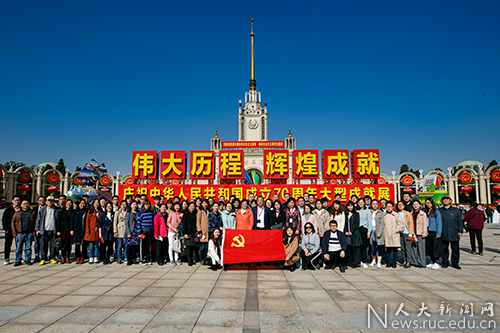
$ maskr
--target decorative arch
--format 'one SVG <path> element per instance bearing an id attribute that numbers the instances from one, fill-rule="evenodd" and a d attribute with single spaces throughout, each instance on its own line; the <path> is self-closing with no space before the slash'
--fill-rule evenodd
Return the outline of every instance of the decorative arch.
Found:
<path id="1" fill-rule="evenodd" d="M 82 171 L 75 171 L 75 172 L 71 174 L 70 178 L 73 180 L 77 175 L 80 175 L 78 174 Z"/>
<path id="2" fill-rule="evenodd" d="M 473 176 L 474 176 L 475 180 L 477 180 L 478 174 L 478 173 L 471 168 L 469 167 L 462 167 L 456 171 L 454 175 L 458 176 L 459 175 L 463 172 L 466 171 L 470 171 Z"/>
<path id="3" fill-rule="evenodd" d="M 33 175 L 35 175 L 35 173 L 33 169 L 27 166 L 22 166 L 18 168 L 14 171 L 14 173 L 18 173 L 23 170 L 28 170 Z"/>
<path id="4" fill-rule="evenodd" d="M 398 177 L 398 183 L 400 183 L 402 178 L 407 175 L 412 176 L 414 180 L 414 182 L 419 178 L 412 172 L 403 172 L 405 173 L 401 173 Z"/>
<path id="5" fill-rule="evenodd" d="M 45 178 L 48 174 L 56 172 L 54 173 L 57 173 L 59 175 L 61 182 L 62 180 L 63 175 L 59 170 L 55 169 L 50 169 L 46 171 L 41 175 Z"/>
<path id="6" fill-rule="evenodd" d="M 426 175 L 427 176 L 434 174 L 439 174 L 442 178 L 443 181 L 446 181 L 444 180 L 448 178 L 447 177 L 445 173 L 443 171 L 439 170 L 433 170 L 429 171 Z"/>
<path id="7" fill-rule="evenodd" d="M 491 172 L 493 172 L 495 170 L 500 168 L 500 165 L 494 165 L 492 166 L 486 170 L 486 174 L 489 179 L 491 176 Z"/>

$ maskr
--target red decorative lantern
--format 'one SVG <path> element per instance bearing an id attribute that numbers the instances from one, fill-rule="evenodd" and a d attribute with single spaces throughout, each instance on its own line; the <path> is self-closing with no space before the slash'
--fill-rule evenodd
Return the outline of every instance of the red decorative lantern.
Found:
<path id="1" fill-rule="evenodd" d="M 50 173 L 52 174 L 48 175 L 47 179 L 49 183 L 54 184 L 58 182 L 59 180 L 59 175 L 56 173 Z"/>
<path id="2" fill-rule="evenodd" d="M 102 176 L 100 180 L 101 185 L 106 186 L 110 185 L 111 181 L 110 177 L 106 176 Z"/>
<path id="3" fill-rule="evenodd" d="M 491 179 L 495 182 L 500 182 L 500 169 L 498 169 L 491 172 Z"/>
<path id="4" fill-rule="evenodd" d="M 52 187 L 48 187 L 47 190 L 51 195 L 59 190 L 58 189 L 58 188 L 54 186 L 50 186 Z"/>
<path id="5" fill-rule="evenodd" d="M 465 194 L 466 196 L 470 196 L 469 195 L 473 190 L 473 188 L 469 186 L 466 186 L 461 188 L 461 192 Z"/>
<path id="6" fill-rule="evenodd" d="M 103 189 L 99 189 L 104 192 L 109 192 L 109 189 L 107 188 L 101 188 Z"/>
<path id="7" fill-rule="evenodd" d="M 493 187 L 492 190 L 497 193 L 500 193 L 500 185 L 497 185 Z"/>
<path id="8" fill-rule="evenodd" d="M 31 174 L 27 171 L 22 171 L 19 176 L 19 178 L 21 182 L 25 182 L 25 183 L 30 181 L 31 179 Z"/>
<path id="9" fill-rule="evenodd" d="M 413 179 L 411 176 L 404 176 L 401 181 L 403 185 L 408 186 L 412 185 L 414 180 Z"/>
<path id="10" fill-rule="evenodd" d="M 19 185 L 18 188 L 23 194 L 23 195 L 31 189 L 30 186 L 26 185 Z"/>
<path id="11" fill-rule="evenodd" d="M 412 194 L 413 193 L 413 189 L 409 188 L 407 188 L 403 190 L 403 194 L 404 193 Z"/>
<path id="12" fill-rule="evenodd" d="M 467 172 L 462 172 L 464 173 L 460 174 L 459 179 L 461 183 L 466 184 L 470 183 L 472 181 L 472 177 L 471 173 Z"/>

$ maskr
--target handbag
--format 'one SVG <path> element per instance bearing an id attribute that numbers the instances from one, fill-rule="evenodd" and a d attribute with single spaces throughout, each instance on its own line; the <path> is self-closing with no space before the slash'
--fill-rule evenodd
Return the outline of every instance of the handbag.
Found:
<path id="1" fill-rule="evenodd" d="M 176 234 L 173 241 L 172 248 L 173 251 L 179 253 L 181 252 L 181 243 L 179 239 L 178 234 Z"/>
<path id="2" fill-rule="evenodd" d="M 53 239 L 51 246 L 52 247 L 59 251 L 62 250 L 62 241 L 61 237 L 57 237 Z"/>

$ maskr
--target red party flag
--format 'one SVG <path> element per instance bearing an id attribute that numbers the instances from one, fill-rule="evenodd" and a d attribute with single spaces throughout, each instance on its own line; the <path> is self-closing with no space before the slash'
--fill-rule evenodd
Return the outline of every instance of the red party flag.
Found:
<path id="1" fill-rule="evenodd" d="M 246 230 L 224 229 L 222 249 L 222 264 L 243 263 L 261 262 L 272 261 L 281 261 L 286 259 L 286 255 L 283 243 L 282 230 Z"/>

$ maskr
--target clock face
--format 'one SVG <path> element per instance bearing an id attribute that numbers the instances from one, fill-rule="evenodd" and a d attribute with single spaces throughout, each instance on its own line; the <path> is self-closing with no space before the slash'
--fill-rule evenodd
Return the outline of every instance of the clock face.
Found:
<path id="1" fill-rule="evenodd" d="M 252 120 L 249 121 L 248 126 L 249 129 L 257 129 L 259 125 L 257 120 L 252 119 Z"/>

